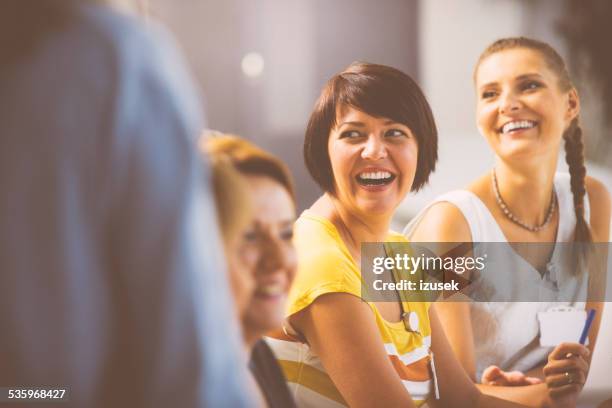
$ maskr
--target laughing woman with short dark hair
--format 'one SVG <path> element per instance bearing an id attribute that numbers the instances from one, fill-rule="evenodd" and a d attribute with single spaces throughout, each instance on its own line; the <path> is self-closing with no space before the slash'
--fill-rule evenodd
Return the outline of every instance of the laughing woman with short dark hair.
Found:
<path id="1" fill-rule="evenodd" d="M 284 333 L 270 340 L 300 407 L 327 407 L 420 406 L 426 401 L 432 406 L 513 406 L 481 395 L 453 356 L 436 316 L 425 302 L 369 302 L 361 295 L 360 246 L 365 242 L 406 241 L 401 235 L 388 231 L 391 217 L 408 192 L 417 190 L 426 183 L 437 159 L 437 132 L 430 108 L 420 89 L 409 76 L 391 67 L 365 63 L 355 63 L 330 79 L 319 98 L 307 128 L 304 146 L 305 161 L 312 176 L 325 192 L 296 222 L 294 243 L 298 252 L 298 271 L 289 298 L 288 320 Z M 406 322 L 401 318 L 405 314 L 413 317 Z"/>

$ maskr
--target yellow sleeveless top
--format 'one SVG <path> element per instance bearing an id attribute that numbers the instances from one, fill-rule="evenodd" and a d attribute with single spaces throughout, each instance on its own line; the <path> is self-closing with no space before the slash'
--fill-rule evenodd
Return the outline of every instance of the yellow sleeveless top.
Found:
<path id="1" fill-rule="evenodd" d="M 298 255 L 298 271 L 289 295 L 287 317 L 309 306 L 321 295 L 340 292 L 363 298 L 361 273 L 335 227 L 329 220 L 306 211 L 296 221 L 294 233 L 294 242 Z M 410 395 L 418 406 L 422 405 L 428 397 L 434 386 L 433 375 L 430 353 L 431 334 L 428 312 L 430 304 L 426 302 L 403 302 L 403 310 L 418 313 L 420 334 L 407 331 L 403 322 L 388 322 L 382 317 L 374 304 L 367 302 L 371 308 L 380 334 L 389 358 Z M 274 351 L 284 372 L 298 407 L 341 407 L 347 405 L 331 379 L 326 373 L 319 359 L 307 345 L 290 336 L 276 335 L 266 339 Z M 405 236 L 391 232 L 388 237 L 388 242 L 406 242 Z"/>

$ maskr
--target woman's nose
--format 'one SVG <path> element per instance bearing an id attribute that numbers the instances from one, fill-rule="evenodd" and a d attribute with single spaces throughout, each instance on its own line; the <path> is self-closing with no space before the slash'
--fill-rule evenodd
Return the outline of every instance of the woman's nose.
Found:
<path id="1" fill-rule="evenodd" d="M 502 94 L 500 100 L 499 110 L 501 114 L 506 114 L 520 110 L 521 106 L 521 102 L 517 95 L 513 92 L 507 92 Z"/>
<path id="2" fill-rule="evenodd" d="M 362 158 L 372 160 L 377 160 L 381 159 L 386 158 L 387 154 L 387 150 L 384 141 L 379 137 L 375 135 L 371 135 L 366 142 L 362 152 Z"/>
<path id="3" fill-rule="evenodd" d="M 287 258 L 283 244 L 277 240 L 271 239 L 266 241 L 262 259 L 262 267 L 266 270 L 264 271 L 272 272 L 284 267 L 287 262 L 286 258 Z"/>

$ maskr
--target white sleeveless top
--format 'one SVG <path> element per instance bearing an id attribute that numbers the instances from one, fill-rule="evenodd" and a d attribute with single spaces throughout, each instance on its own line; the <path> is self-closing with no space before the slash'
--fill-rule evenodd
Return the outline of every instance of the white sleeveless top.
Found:
<path id="1" fill-rule="evenodd" d="M 475 352 L 477 381 L 489 365 L 498 365 L 501 369 L 510 371 L 514 370 L 527 371 L 545 361 L 552 348 L 539 346 L 539 325 L 537 319 L 537 313 L 554 307 L 570 305 L 579 308 L 584 308 L 584 302 L 472 302 L 470 306 Z M 454 205 L 461 211 L 469 226 L 473 242 L 507 242 L 505 235 L 484 203 L 472 192 L 465 190 L 457 190 L 441 195 L 419 213 L 406 227 L 403 232 L 408 239 L 429 208 L 436 203 L 448 202 Z M 533 272 L 531 279 L 543 280 L 552 280 L 555 284 L 553 291 L 561 287 L 560 298 L 565 300 L 578 299 L 586 299 L 587 279 L 576 278 L 562 267 L 568 262 L 560 262 L 556 246 L 543 276 L 531 266 L 525 267 L 521 264 L 521 270 L 529 270 Z M 560 215 L 556 242 L 572 242 L 576 221 L 570 184 L 570 175 L 566 173 L 556 173 L 554 181 Z M 484 275 L 480 277 L 489 284 L 508 293 L 523 291 L 525 280 L 512 274 L 512 268 L 500 268 L 494 276 Z M 585 196 L 585 217 L 588 222 L 590 216 L 588 197 Z M 516 255 L 510 262 L 527 262 Z M 474 256 L 480 256 L 478 246 L 474 247 Z"/>

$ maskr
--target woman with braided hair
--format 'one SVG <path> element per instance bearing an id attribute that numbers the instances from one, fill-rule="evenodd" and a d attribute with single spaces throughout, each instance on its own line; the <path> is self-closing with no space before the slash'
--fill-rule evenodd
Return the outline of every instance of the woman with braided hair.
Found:
<path id="1" fill-rule="evenodd" d="M 579 125 L 580 100 L 561 57 L 550 45 L 536 40 L 521 37 L 501 39 L 493 43 L 482 53 L 475 67 L 474 80 L 477 96 L 476 116 L 479 130 L 493 149 L 496 158 L 494 168 L 470 184 L 466 190 L 452 191 L 436 199 L 409 224 L 404 232 L 412 242 L 481 242 L 534 243 L 531 248 L 538 247 L 537 257 L 526 263 L 534 280 L 561 285 L 555 279 L 566 276 L 573 293 L 587 294 L 588 279 L 581 279 L 584 262 L 555 263 L 553 256 L 561 245 L 548 245 L 544 252 L 539 243 L 574 242 L 583 243 L 608 242 L 610 219 L 610 194 L 600 182 L 587 176 L 584 163 L 582 131 Z M 464 367 L 482 392 L 533 406 L 546 406 L 552 402 L 573 407 L 586 378 L 599 327 L 598 317 L 590 330 L 588 347 L 575 343 L 561 343 L 556 348 L 540 347 L 537 314 L 559 305 L 583 307 L 575 298 L 563 303 L 539 302 L 448 302 L 435 305 L 453 349 Z M 524 286 L 511 267 L 499 270 L 490 283 L 511 282 L 503 288 L 521 294 Z M 561 144 L 565 150 L 570 173 L 555 173 Z M 602 303 L 588 301 L 585 307 L 594 309 L 601 317 Z M 586 251 L 579 258 L 588 262 Z"/>

